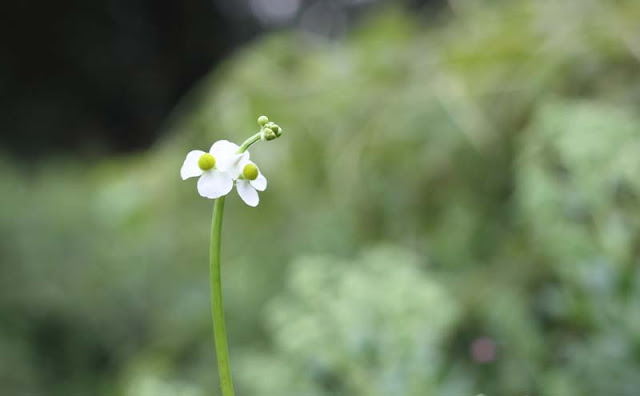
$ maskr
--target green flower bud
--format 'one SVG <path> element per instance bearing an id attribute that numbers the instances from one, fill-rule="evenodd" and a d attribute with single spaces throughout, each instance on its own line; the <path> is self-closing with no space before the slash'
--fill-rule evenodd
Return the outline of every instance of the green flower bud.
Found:
<path id="1" fill-rule="evenodd" d="M 199 168 L 205 171 L 209 170 L 214 168 L 216 163 L 215 157 L 208 153 L 205 153 L 199 158 L 198 163 Z"/>
<path id="2" fill-rule="evenodd" d="M 263 129 L 263 133 L 264 139 L 268 141 L 276 139 L 277 137 L 274 131 L 268 128 Z"/>
<path id="3" fill-rule="evenodd" d="M 258 118 L 258 124 L 261 126 L 265 126 L 269 121 L 268 117 L 267 117 L 263 115 Z"/>
<path id="4" fill-rule="evenodd" d="M 272 140 L 280 136 L 282 132 L 282 130 L 276 123 L 272 122 L 267 122 L 263 127 L 263 133 L 265 137 L 265 140 Z"/>
<path id="5" fill-rule="evenodd" d="M 259 174 L 258 169 L 254 164 L 250 163 L 246 165 L 245 166 L 243 170 L 243 175 L 245 179 L 249 180 L 253 180 L 257 179 L 258 175 Z"/>

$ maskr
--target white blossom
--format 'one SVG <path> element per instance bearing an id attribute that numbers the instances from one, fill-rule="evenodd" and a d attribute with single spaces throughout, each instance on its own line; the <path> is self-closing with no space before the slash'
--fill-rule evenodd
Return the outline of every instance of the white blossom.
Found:
<path id="1" fill-rule="evenodd" d="M 267 186 L 267 180 L 256 165 L 256 164 L 249 160 L 249 155 L 241 159 L 240 166 L 241 172 L 238 176 L 236 182 L 236 189 L 241 199 L 249 206 L 256 207 L 259 202 L 259 198 L 258 191 L 264 191 Z"/>
<path id="2" fill-rule="evenodd" d="M 199 177 L 197 188 L 199 194 L 204 197 L 211 199 L 215 199 L 227 195 L 233 187 L 233 181 L 241 175 L 245 161 L 248 161 L 249 153 L 238 153 L 239 146 L 231 142 L 225 140 L 221 140 L 214 143 L 208 153 L 200 150 L 193 150 L 188 153 L 180 171 L 181 176 L 183 180 L 193 177 Z"/>

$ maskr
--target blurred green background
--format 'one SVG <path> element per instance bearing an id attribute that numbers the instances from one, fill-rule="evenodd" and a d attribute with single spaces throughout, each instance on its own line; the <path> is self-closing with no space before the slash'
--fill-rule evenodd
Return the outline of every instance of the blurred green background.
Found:
<path id="1" fill-rule="evenodd" d="M 264 113 L 285 128 L 282 138 L 252 147 L 252 157 L 270 181 L 256 210 L 245 206 L 233 191 L 227 203 L 223 233 L 223 282 L 233 372 L 238 395 L 580 395 L 635 396 L 640 391 L 640 2 L 592 0 L 452 1 L 426 19 L 391 3 L 372 10 L 340 39 L 326 40 L 291 29 L 273 31 L 237 51 L 185 96 L 166 122 L 166 133 L 147 151 L 107 156 L 59 154 L 40 161 L 21 161 L 5 152 L 0 158 L 0 388 L 3 395 L 52 395 L 193 396 L 217 394 L 218 382 L 211 330 L 208 272 L 208 237 L 212 203 L 198 196 L 193 181 L 181 182 L 178 172 L 188 150 L 205 149 L 216 139 L 240 142 L 257 130 L 256 117 Z"/>

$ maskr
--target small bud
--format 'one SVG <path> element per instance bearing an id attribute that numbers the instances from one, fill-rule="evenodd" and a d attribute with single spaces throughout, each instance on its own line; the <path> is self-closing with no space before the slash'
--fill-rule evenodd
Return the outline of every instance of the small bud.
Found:
<path id="1" fill-rule="evenodd" d="M 265 126 L 269 121 L 268 117 L 267 117 L 263 115 L 258 118 L 258 124 L 261 126 Z"/>
<path id="2" fill-rule="evenodd" d="M 282 133 L 282 131 L 281 127 L 278 126 L 280 125 L 274 124 L 269 128 L 275 133 L 276 137 L 280 137 Z"/>
<path id="3" fill-rule="evenodd" d="M 258 173 L 258 168 L 253 164 L 250 163 L 246 165 L 245 166 L 243 170 L 243 175 L 245 179 L 249 180 L 253 180 L 257 179 L 259 172 Z"/>
<path id="4" fill-rule="evenodd" d="M 199 158 L 198 163 L 199 168 L 205 171 L 209 170 L 214 168 L 216 163 L 215 157 L 208 153 L 205 153 Z"/>
<path id="5" fill-rule="evenodd" d="M 265 128 L 263 131 L 263 135 L 264 139 L 268 141 L 276 139 L 277 137 L 274 131 L 268 128 Z"/>

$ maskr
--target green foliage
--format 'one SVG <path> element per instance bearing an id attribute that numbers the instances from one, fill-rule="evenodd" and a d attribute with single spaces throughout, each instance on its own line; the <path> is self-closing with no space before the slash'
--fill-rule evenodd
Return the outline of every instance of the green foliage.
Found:
<path id="1" fill-rule="evenodd" d="M 454 13 L 423 28 L 414 17 L 389 11 L 363 24 L 344 41 L 328 44 L 285 32 L 270 37 L 237 54 L 185 100 L 174 116 L 168 137 L 148 153 L 87 164 L 81 161 L 48 159 L 27 169 L 3 161 L 0 167 L 0 382 L 6 394 L 99 395 L 206 394 L 217 387 L 208 298 L 207 249 L 211 202 L 198 197 L 193 183 L 179 181 L 179 169 L 186 152 L 223 138 L 239 142 L 257 130 L 256 116 L 268 113 L 283 129 L 282 137 L 252 149 L 252 157 L 270 182 L 257 209 L 246 208 L 235 196 L 228 199 L 223 239 L 223 274 L 231 357 L 239 394 L 354 395 L 396 394 L 403 395 L 637 395 L 640 352 L 640 176 L 640 82 L 637 36 L 640 2 L 591 0 L 568 2 L 532 1 L 458 2 Z M 495 344 L 495 356 L 483 363 L 472 353 L 474 342 L 484 336 Z"/>
<path id="2" fill-rule="evenodd" d="M 597 103 L 573 103 L 551 102 L 541 109 L 531 123 L 531 133 L 527 134 L 519 167 L 519 203 L 522 209 L 522 218 L 531 233 L 530 243 L 543 247 L 550 280 L 543 285 L 539 293 L 541 314 L 550 324 L 551 331 L 545 341 L 554 353 L 550 357 L 561 356 L 566 360 L 567 370 L 551 374 L 554 382 L 559 381 L 570 388 L 598 394 L 632 395 L 640 388 L 640 379 L 635 375 L 640 369 L 638 352 L 640 328 L 640 273 L 638 266 L 640 243 L 640 178 L 640 119 L 625 109 Z"/>
<path id="3" fill-rule="evenodd" d="M 265 318 L 269 329 L 274 338 L 275 356 L 248 355 L 238 370 L 245 384 L 250 384 L 253 394 L 312 395 L 374 395 L 431 393 L 437 389 L 439 369 L 443 361 L 443 345 L 458 316 L 458 308 L 454 300 L 438 282 L 429 278 L 421 269 L 417 258 L 401 250 L 386 248 L 371 249 L 352 263 L 331 257 L 315 257 L 303 258 L 293 263 L 288 275 L 287 290 L 271 303 L 266 312 Z"/>

